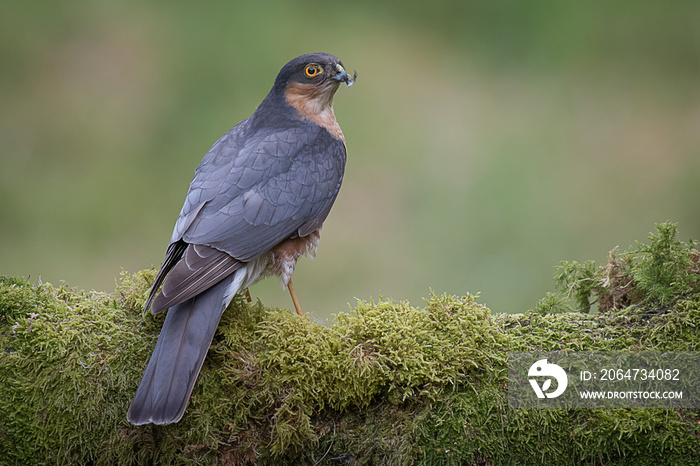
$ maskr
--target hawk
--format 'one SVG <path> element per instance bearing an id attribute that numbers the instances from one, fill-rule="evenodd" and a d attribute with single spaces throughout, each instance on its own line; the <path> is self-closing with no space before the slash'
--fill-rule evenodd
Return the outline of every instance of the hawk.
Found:
<path id="1" fill-rule="evenodd" d="M 338 58 L 325 52 L 299 56 L 287 63 L 278 74 L 269 93 L 251 116 L 223 135 L 209 150 L 196 170 L 177 221 L 162 265 L 156 277 L 145 306 L 155 314 L 169 309 L 156 345 L 127 414 L 127 420 L 133 424 L 170 424 L 181 419 L 222 314 L 234 296 L 266 276 L 275 275 L 289 289 L 296 311 L 302 314 L 291 280 L 298 258 L 306 254 L 315 256 L 322 226 L 339 192 L 346 162 L 346 147 L 344 137 L 334 115 L 333 98 L 340 84 L 352 85 L 357 77 L 349 75 Z"/>

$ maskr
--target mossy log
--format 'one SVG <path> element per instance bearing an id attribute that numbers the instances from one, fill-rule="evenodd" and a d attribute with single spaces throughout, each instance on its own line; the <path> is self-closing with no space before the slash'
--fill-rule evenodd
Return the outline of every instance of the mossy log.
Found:
<path id="1" fill-rule="evenodd" d="M 700 460 L 700 412 L 692 410 L 628 409 L 564 410 L 509 409 L 507 402 L 506 363 L 507 351 L 599 350 L 642 349 L 700 351 L 700 301 L 684 298 L 670 308 L 646 312 L 630 308 L 594 315 L 575 313 L 494 315 L 473 297 L 431 296 L 422 308 L 394 301 L 360 302 L 351 312 L 338 315 L 332 326 L 325 326 L 283 310 L 235 299 L 222 320 L 182 422 L 166 426 L 131 426 L 124 417 L 159 332 L 162 317 L 142 313 L 142 306 L 155 271 L 149 270 L 123 276 L 114 294 L 103 294 L 3 277 L 0 286 L 0 464 L 488 464 L 697 464 Z"/>

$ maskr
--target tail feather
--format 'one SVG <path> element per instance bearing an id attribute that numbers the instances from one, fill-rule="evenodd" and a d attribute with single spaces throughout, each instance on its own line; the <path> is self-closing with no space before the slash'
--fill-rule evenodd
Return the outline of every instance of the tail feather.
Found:
<path id="1" fill-rule="evenodd" d="M 191 299 L 172 307 L 168 312 L 155 348 L 127 414 L 128 421 L 136 425 L 148 423 L 167 424 L 179 421 L 182 417 L 186 408 L 193 388 L 223 312 L 237 290 L 232 289 L 235 285 L 233 276 L 222 281 Z"/>

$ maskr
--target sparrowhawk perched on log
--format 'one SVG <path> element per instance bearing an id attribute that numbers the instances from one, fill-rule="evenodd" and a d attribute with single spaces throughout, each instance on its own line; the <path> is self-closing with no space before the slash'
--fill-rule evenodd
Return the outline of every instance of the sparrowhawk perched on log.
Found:
<path id="1" fill-rule="evenodd" d="M 338 58 L 330 54 L 315 53 L 300 56 L 287 63 L 278 74 L 271 90 L 253 114 L 225 134 L 211 147 L 196 170 L 177 221 L 162 265 L 155 279 L 145 307 L 155 313 L 168 310 L 159 338 L 128 412 L 127 419 L 133 424 L 169 424 L 181 419 L 222 314 L 234 296 L 267 275 L 276 275 L 289 290 L 297 313 L 302 314 L 291 280 L 297 259 L 304 254 L 315 256 L 322 226 L 339 192 L 346 162 L 346 141 L 333 113 L 333 96 L 342 82 L 352 86 L 357 75 L 349 75 Z"/>

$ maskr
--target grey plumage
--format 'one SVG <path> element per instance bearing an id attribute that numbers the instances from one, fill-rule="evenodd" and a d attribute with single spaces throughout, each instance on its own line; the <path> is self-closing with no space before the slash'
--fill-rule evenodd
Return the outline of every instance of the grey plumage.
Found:
<path id="1" fill-rule="evenodd" d="M 345 145 L 332 137 L 322 128 L 308 121 L 295 119 L 287 122 L 284 130 L 272 132 L 256 130 L 254 123 L 249 119 L 239 124 L 212 147 L 195 174 L 180 217 L 171 241 L 182 239 L 188 243 L 207 244 L 227 253 L 240 261 L 247 262 L 265 252 L 304 226 L 328 212 L 340 188 L 345 162 Z M 250 119 L 264 117 L 267 112 L 257 112 Z M 191 211 L 198 211 L 194 219 L 187 218 Z"/>
<path id="2" fill-rule="evenodd" d="M 197 296 L 175 306 L 168 311 L 161 333 L 141 382 L 127 415 L 128 420 L 134 424 L 143 424 L 149 422 L 157 424 L 165 424 L 175 422 L 181 418 L 184 413 L 190 395 L 224 309 L 224 294 L 229 283 L 222 281 Z"/>
<path id="3" fill-rule="evenodd" d="M 271 91 L 251 117 L 239 123 L 212 146 L 197 169 L 174 229 L 164 262 L 156 278 L 146 305 L 155 313 L 169 309 L 157 343 L 126 417 L 133 424 L 177 422 L 181 418 L 221 316 L 234 295 L 269 273 L 278 273 L 271 251 L 296 238 L 308 238 L 315 249 L 318 233 L 340 189 L 346 158 L 344 140 L 333 135 L 292 105 L 284 93 L 289 82 L 307 84 L 301 72 L 306 63 L 318 63 L 328 70 L 323 82 L 307 80 L 330 94 L 329 103 L 340 81 L 351 82 L 337 58 L 327 54 L 308 54 L 290 61 L 279 73 Z M 293 267 L 299 254 L 292 254 L 285 270 Z"/>

